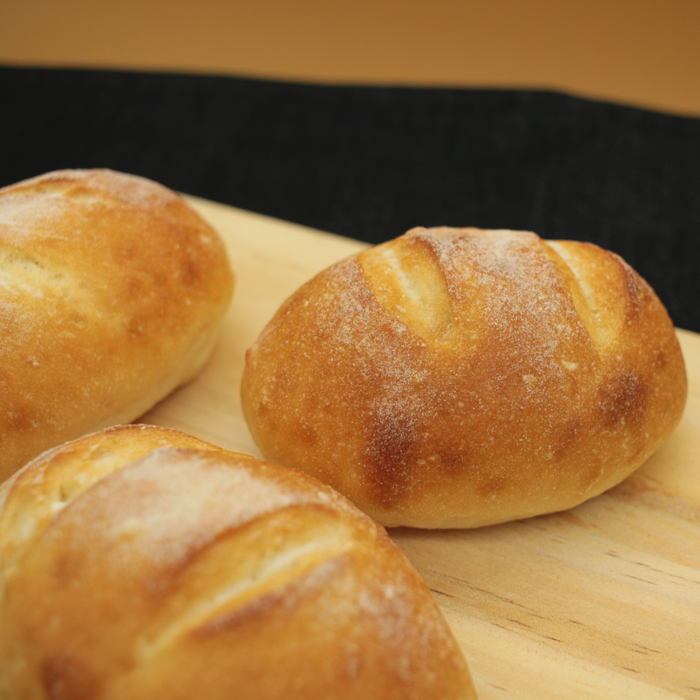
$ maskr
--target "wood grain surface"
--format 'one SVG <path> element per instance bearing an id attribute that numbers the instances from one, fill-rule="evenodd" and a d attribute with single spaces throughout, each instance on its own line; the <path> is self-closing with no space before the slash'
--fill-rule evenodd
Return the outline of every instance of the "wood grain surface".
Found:
<path id="1" fill-rule="evenodd" d="M 195 72 L 319 82 L 397 85 L 440 85 L 468 87 L 547 88 L 607 100 L 700 117 L 700 94 L 698 89 L 700 4 L 695 0 L 590 0 L 583 2 L 552 0 L 493 0 L 489 2 L 396 0 L 199 0 L 105 0 L 99 3 L 88 0 L 6 0 L 0 3 L 0 62 L 21 65 L 100 67 Z"/>
<path id="2" fill-rule="evenodd" d="M 683 419 L 673 436 L 642 468 L 615 489 L 567 512 L 470 531 L 391 530 L 390 534 L 427 581 L 466 654 L 481 699 L 590 699 L 700 698 L 700 335 L 678 330 L 689 375 L 689 399 Z M 178 391 L 142 418 L 142 422 L 175 427 L 230 449 L 260 456 L 241 414 L 239 390 L 245 352 L 285 298 L 319 270 L 362 249 L 365 244 L 198 199 L 187 198 L 224 236 L 237 277 L 236 295 L 212 359 L 198 379 Z"/>

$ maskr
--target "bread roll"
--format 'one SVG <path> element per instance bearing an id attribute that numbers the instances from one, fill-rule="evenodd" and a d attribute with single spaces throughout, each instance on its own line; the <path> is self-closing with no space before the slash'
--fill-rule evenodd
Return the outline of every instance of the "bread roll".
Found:
<path id="1" fill-rule="evenodd" d="M 176 194 L 149 180 L 104 170 L 53 172 L 0 190 L 0 481 L 49 447 L 106 426 L 132 421 L 180 385 L 192 379 L 207 361 L 232 295 L 233 278 L 223 245 L 216 232 Z"/>
<path id="2" fill-rule="evenodd" d="M 17 473 L 0 491 L 0 697 L 10 699 L 166 700 L 188 698 L 203 700 L 310 700 L 316 698 L 375 700 L 455 700 L 475 697 L 466 663 L 427 587 L 383 530 L 334 491 L 304 474 L 265 463 L 250 456 L 228 452 L 175 431 L 141 425 L 112 428 L 49 451 Z"/>
<path id="3" fill-rule="evenodd" d="M 614 486 L 642 464 L 671 433 L 681 416 L 686 396 L 686 375 L 682 356 L 670 318 L 649 285 L 618 256 L 591 244 L 566 241 L 545 242 L 533 233 L 444 228 L 414 229 L 397 239 L 365 251 L 325 270 L 287 300 L 248 353 L 242 386 L 243 411 L 255 441 L 267 460 L 306 471 L 335 488 L 382 524 L 433 528 L 474 527 L 567 509 Z"/>

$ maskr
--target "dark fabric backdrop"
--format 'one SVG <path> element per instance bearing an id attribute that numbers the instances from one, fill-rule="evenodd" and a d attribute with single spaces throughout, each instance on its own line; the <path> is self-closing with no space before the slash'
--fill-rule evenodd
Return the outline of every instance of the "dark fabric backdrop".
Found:
<path id="1" fill-rule="evenodd" d="M 417 225 L 481 226 L 532 230 L 544 237 L 592 241 L 620 254 L 654 286 L 677 326 L 700 332 L 700 121 L 546 92 L 533 91 L 320 86 L 211 76 L 0 67 L 0 186 L 54 169 L 105 167 L 149 177 L 176 190 L 374 243 L 392 238 Z"/>

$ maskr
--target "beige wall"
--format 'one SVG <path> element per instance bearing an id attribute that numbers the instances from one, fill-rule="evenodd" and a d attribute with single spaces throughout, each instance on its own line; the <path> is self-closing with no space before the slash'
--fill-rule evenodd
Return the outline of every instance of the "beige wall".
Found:
<path id="1" fill-rule="evenodd" d="M 518 86 L 562 89 L 583 95 L 700 116 L 700 0 L 497 0 L 474 2 L 463 0 L 181 0 L 0 0 L 0 63 L 183 70 L 322 81 L 479 86 Z"/>

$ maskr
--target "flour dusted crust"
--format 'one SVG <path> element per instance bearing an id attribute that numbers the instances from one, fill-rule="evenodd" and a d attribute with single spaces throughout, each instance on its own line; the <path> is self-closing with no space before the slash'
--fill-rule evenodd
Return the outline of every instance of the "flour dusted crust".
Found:
<path id="1" fill-rule="evenodd" d="M 112 428 L 51 450 L 21 470 L 0 489 L 0 697 L 15 700 L 42 698 L 90 698 L 98 700 L 199 698 L 205 700 L 307 700 L 320 697 L 341 700 L 466 700 L 476 698 L 465 660 L 425 584 L 382 529 L 338 494 L 306 475 L 219 448 L 173 430 L 140 425 Z"/>
<path id="2" fill-rule="evenodd" d="M 152 181 L 105 170 L 53 172 L 0 190 L 0 482 L 43 450 L 90 431 L 136 419 L 174 389 L 195 376 L 208 358 L 233 291 L 233 277 L 221 239 L 178 195 Z"/>
<path id="3" fill-rule="evenodd" d="M 543 241 L 533 233 L 444 228 L 418 229 L 332 266 L 304 286 L 285 303 L 247 354 L 242 390 L 244 412 L 255 441 L 268 460 L 304 470 L 337 489 L 385 526 L 473 527 L 567 509 L 612 487 L 641 465 L 670 434 L 681 417 L 687 392 L 684 363 L 672 323 L 650 286 L 618 256 L 591 244 L 566 241 Z"/>

